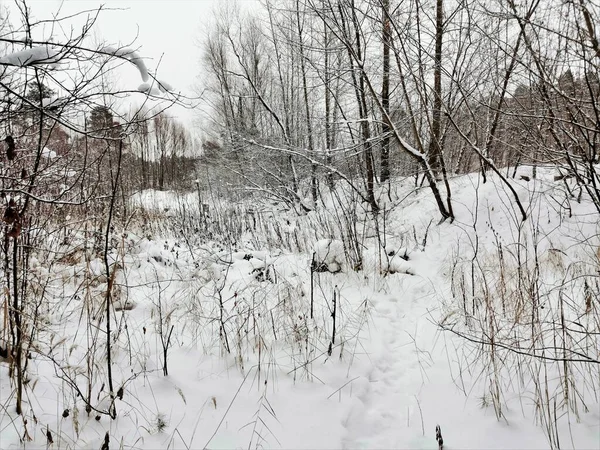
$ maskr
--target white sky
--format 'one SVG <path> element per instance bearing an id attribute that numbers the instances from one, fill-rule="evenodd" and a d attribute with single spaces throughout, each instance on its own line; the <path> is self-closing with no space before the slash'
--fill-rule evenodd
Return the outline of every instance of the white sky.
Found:
<path id="1" fill-rule="evenodd" d="M 134 48 L 138 48 L 148 67 L 158 78 L 171 84 L 175 90 L 189 97 L 196 97 L 195 85 L 201 87 L 202 81 L 200 76 L 201 42 L 209 25 L 212 11 L 219 2 L 227 0 L 32 0 L 27 0 L 33 19 L 49 19 L 60 10 L 60 16 L 69 15 L 83 10 L 94 9 L 102 5 L 106 8 L 120 9 L 102 12 L 94 28 L 97 39 L 111 44 L 128 45 L 135 41 Z M 140 76 L 134 65 L 120 69 L 118 83 L 121 88 L 136 89 L 141 82 Z M 174 108 L 168 113 L 191 125 L 196 113 L 180 108 Z M 9 0 L 0 1 L 10 8 L 13 23 L 17 21 L 18 15 L 14 2 Z M 241 0 L 245 6 L 253 3 L 257 0 Z M 59 41 L 58 34 L 55 41 Z"/>

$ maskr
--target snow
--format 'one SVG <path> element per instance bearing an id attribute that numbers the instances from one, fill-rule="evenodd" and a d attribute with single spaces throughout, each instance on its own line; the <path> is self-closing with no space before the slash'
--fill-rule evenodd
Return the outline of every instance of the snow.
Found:
<path id="1" fill-rule="evenodd" d="M 139 85 L 137 90 L 140 92 L 150 95 L 156 96 L 160 96 L 162 91 L 157 88 L 152 86 L 148 83 L 143 83 Z"/>
<path id="2" fill-rule="evenodd" d="M 53 96 L 49 98 L 43 98 L 42 101 L 42 106 L 48 108 L 59 108 L 64 106 L 68 102 L 68 98 L 61 98 L 54 96 Z"/>
<path id="3" fill-rule="evenodd" d="M 63 48 L 60 46 L 52 44 L 47 44 L 11 53 L 0 57 L 0 65 L 6 65 L 23 67 L 42 64 L 52 66 L 59 64 L 64 55 Z M 153 95 L 172 92 L 173 88 L 169 83 L 163 80 L 156 80 L 151 85 L 149 72 L 143 57 L 135 50 L 129 47 L 119 47 L 108 45 L 99 48 L 97 52 L 126 59 L 136 66 L 143 83 L 139 85 L 138 91 Z M 43 106 L 60 106 L 64 101 L 64 99 L 44 99 Z"/>
<path id="4" fill-rule="evenodd" d="M 128 47 L 103 46 L 98 51 L 119 57 L 124 58 L 128 60 L 137 67 L 137 68 L 144 83 L 148 82 L 150 78 L 147 67 L 143 59 L 138 52 Z"/>
<path id="5" fill-rule="evenodd" d="M 163 80 L 157 80 L 158 86 L 161 91 L 165 93 L 171 92 L 174 90 L 172 86 L 170 84 Z"/>
<path id="6" fill-rule="evenodd" d="M 57 157 L 57 153 L 55 151 L 51 150 L 46 147 L 45 146 L 42 150 L 42 156 L 48 159 L 53 159 Z"/>
<path id="7" fill-rule="evenodd" d="M 113 374 L 116 388 L 124 386 L 124 399 L 116 401 L 117 419 L 94 418 L 47 357 L 35 354 L 30 361 L 31 379 L 28 390 L 28 431 L 34 441 L 21 445 L 24 424 L 13 412 L 13 393 L 6 363 L 0 364 L 0 448 L 46 448 L 46 429 L 52 430 L 56 448 L 100 448 L 107 431 L 112 445 L 145 449 L 224 448 L 397 448 L 436 449 L 435 428 L 439 423 L 447 450 L 462 448 L 549 448 L 542 417 L 536 415 L 538 400 L 530 372 L 517 372 L 515 355 L 497 349 L 502 393 L 502 417 L 498 421 L 490 391 L 490 362 L 485 352 L 437 325 L 463 332 L 472 331 L 486 310 L 482 305 L 464 322 L 461 297 L 468 294 L 468 304 L 484 300 L 486 291 L 498 306 L 502 295 L 515 297 L 517 249 L 536 249 L 540 264 L 542 298 L 541 321 L 548 320 L 560 294 L 573 300 L 572 312 L 578 311 L 580 280 L 597 273 L 598 223 L 591 202 L 584 197 L 580 204 L 563 192 L 564 181 L 554 182 L 554 170 L 538 168 L 538 179 L 513 181 L 530 218 L 522 225 L 510 194 L 495 175 L 484 185 L 475 173 L 451 180 L 457 220 L 437 224 L 436 205 L 428 189 L 414 189 L 413 180 L 394 180 L 383 243 L 376 239 L 368 216 L 358 210 L 363 268 L 354 272 L 348 260 L 349 240 L 336 220 L 334 204 L 300 217 L 278 210 L 247 222 L 238 208 L 225 202 L 210 204 L 211 218 L 200 218 L 197 193 L 143 191 L 130 199 L 130 204 L 146 221 L 119 235 L 111 249 L 110 262 L 120 264 L 115 283 L 119 288 L 113 331 Z M 103 301 L 107 286 L 103 259 L 88 248 L 88 252 L 47 267 L 39 257 L 31 256 L 32 281 L 44 285 L 51 303 L 43 313 L 45 329 L 39 341 L 40 353 L 59 358 L 62 370 L 86 387 L 87 355 L 95 351 L 93 405 L 102 408 L 110 404 L 105 381 Z M 600 448 L 600 405 L 597 397 L 580 382 L 585 370 L 572 375 L 584 404 L 576 413 L 557 402 L 557 428 L 564 448 Z M 561 383 L 556 364 L 537 361 L 526 367 L 548 371 L 549 394 Z M 507 337 L 529 322 L 506 322 L 497 308 L 498 337 Z M 168 358 L 169 376 L 163 376 L 161 333 L 174 329 Z M 240 224 L 240 236 L 213 234 L 226 221 Z M 85 329 L 87 307 L 100 314 L 88 333 Z M 589 315 L 565 317 L 593 330 Z M 471 264 L 477 250 L 476 286 L 471 286 Z M 520 269 L 536 268 L 529 252 Z M 87 342 L 96 332 L 101 337 L 92 351 Z M 502 271 L 498 263 L 499 241 L 504 249 Z M 311 271 L 312 259 L 328 271 Z M 590 351 L 598 359 L 598 334 Z M 336 311 L 336 338 L 329 351 Z M 511 277 L 501 284 L 503 270 Z M 60 416 L 66 407 L 70 417 Z"/>
<path id="8" fill-rule="evenodd" d="M 316 267 L 325 266 L 328 271 L 334 273 L 341 271 L 346 264 L 346 260 L 343 243 L 341 240 L 329 239 L 324 239 L 317 241 L 314 247 L 314 262 Z"/>
<path id="9" fill-rule="evenodd" d="M 50 44 L 46 44 L 15 52 L 0 57 L 0 64 L 5 65 L 9 65 L 21 67 L 43 64 L 49 64 L 58 63 L 62 57 L 62 48 L 59 46 Z"/>
<path id="10" fill-rule="evenodd" d="M 54 104 L 56 101 L 56 97 L 54 96 L 51 97 L 42 99 L 42 106 L 47 107 Z"/>
<path id="11" fill-rule="evenodd" d="M 144 93 L 151 95 L 158 96 L 164 93 L 168 93 L 173 91 L 172 86 L 167 83 L 163 81 L 156 81 L 156 85 L 148 83 L 143 83 L 138 86 L 138 91 Z"/>

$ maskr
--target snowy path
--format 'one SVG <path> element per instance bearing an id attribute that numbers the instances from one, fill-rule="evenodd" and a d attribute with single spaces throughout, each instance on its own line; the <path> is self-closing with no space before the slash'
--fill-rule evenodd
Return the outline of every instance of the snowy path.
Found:
<path id="1" fill-rule="evenodd" d="M 374 351 L 371 355 L 371 368 L 368 372 L 369 386 L 359 398 L 360 402 L 353 408 L 345 424 L 347 433 L 343 443 L 345 448 L 433 448 L 435 442 L 429 432 L 428 424 L 424 423 L 419 406 L 419 393 L 423 383 L 427 381 L 427 369 L 432 364 L 428 349 L 422 347 L 425 343 L 420 342 L 421 336 L 434 336 L 435 332 L 429 329 L 432 325 L 428 320 L 427 310 L 424 304 L 431 302 L 432 292 L 432 282 L 418 276 L 394 275 L 390 281 L 394 287 L 392 291 L 402 293 L 395 295 L 378 295 L 373 300 L 372 326 L 377 340 L 373 344 Z"/>

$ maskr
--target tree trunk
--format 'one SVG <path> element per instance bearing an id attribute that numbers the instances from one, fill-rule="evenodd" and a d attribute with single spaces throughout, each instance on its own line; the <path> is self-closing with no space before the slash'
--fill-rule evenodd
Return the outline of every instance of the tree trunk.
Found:
<path id="1" fill-rule="evenodd" d="M 390 115 L 390 107 L 389 88 L 390 80 L 389 76 L 390 68 L 390 44 L 391 40 L 390 23 L 388 14 L 389 6 L 389 0 L 382 0 L 382 24 L 383 58 L 382 91 L 381 95 L 382 101 L 382 106 L 385 112 L 382 116 L 382 138 L 380 162 L 381 166 L 380 179 L 382 183 L 388 181 L 390 177 L 389 158 L 391 136 L 390 135 L 390 125 L 389 121 Z"/>
<path id="2" fill-rule="evenodd" d="M 374 195 L 374 179 L 375 179 L 370 129 L 368 121 L 368 110 L 366 98 L 365 79 L 365 74 L 362 67 L 359 68 L 358 81 L 354 71 L 354 64 L 352 55 L 349 48 L 349 57 L 351 68 L 352 78 L 359 108 L 359 114 L 364 152 L 364 158 L 366 174 L 366 188 L 367 198 L 374 213 L 378 212 L 379 208 Z M 354 28 L 354 40 L 356 47 L 354 50 L 357 56 L 357 61 L 362 61 L 361 37 L 360 30 L 360 24 L 356 15 L 354 0 L 352 0 L 351 8 L 352 14 L 352 25 Z M 344 24 L 344 14 L 342 13 L 342 24 Z"/>
<path id="3" fill-rule="evenodd" d="M 434 80 L 434 93 L 430 140 L 428 154 L 429 164 L 437 180 L 441 179 L 442 164 L 441 133 L 442 86 L 441 83 L 442 61 L 443 27 L 443 0 L 436 0 L 436 24 L 435 45 Z"/>
<path id="4" fill-rule="evenodd" d="M 325 133 L 326 153 L 325 162 L 327 167 L 330 167 L 332 163 L 332 157 L 331 153 L 333 145 L 332 127 L 331 118 L 331 83 L 329 38 L 328 28 L 324 22 L 325 51 L 324 52 L 324 74 L 325 96 Z M 333 189 L 334 185 L 332 172 L 328 169 L 326 177 L 326 181 L 329 188 Z"/>
<path id="5" fill-rule="evenodd" d="M 301 20 L 299 0 L 296 0 L 296 13 L 298 32 L 301 71 L 306 120 L 308 146 L 308 150 L 311 155 L 311 158 L 316 159 L 314 151 L 313 131 L 312 129 L 310 105 L 308 95 L 306 68 L 303 37 L 303 26 Z M 311 163 L 311 192 L 313 204 L 313 208 L 317 207 L 318 193 L 316 171 L 317 168 L 315 163 Z"/>

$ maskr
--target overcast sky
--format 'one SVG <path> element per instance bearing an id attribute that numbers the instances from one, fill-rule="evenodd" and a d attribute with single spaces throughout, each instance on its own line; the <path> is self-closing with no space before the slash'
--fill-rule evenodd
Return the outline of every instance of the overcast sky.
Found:
<path id="1" fill-rule="evenodd" d="M 170 83 L 175 89 L 188 96 L 195 96 L 194 85 L 201 85 L 202 81 L 199 77 L 201 52 L 199 45 L 210 22 L 211 12 L 219 2 L 228 0 L 36 0 L 27 0 L 33 19 L 49 19 L 60 10 L 60 17 L 80 11 L 97 8 L 101 5 L 108 9 L 119 9 L 106 11 L 101 14 L 95 28 L 97 39 L 111 44 L 128 45 L 135 41 L 134 46 L 140 50 L 140 54 L 145 57 L 148 68 L 157 73 L 157 77 Z M 134 89 L 141 83 L 137 69 L 133 65 L 123 68 L 118 74 L 120 87 Z M 178 108 L 170 113 L 177 116 L 188 123 L 192 121 L 193 114 Z M 6 0 L 2 2 L 10 8 L 14 24 L 18 18 L 13 0 Z M 242 0 L 245 5 L 252 4 L 256 0 Z M 51 31 L 47 29 L 46 39 Z"/>

